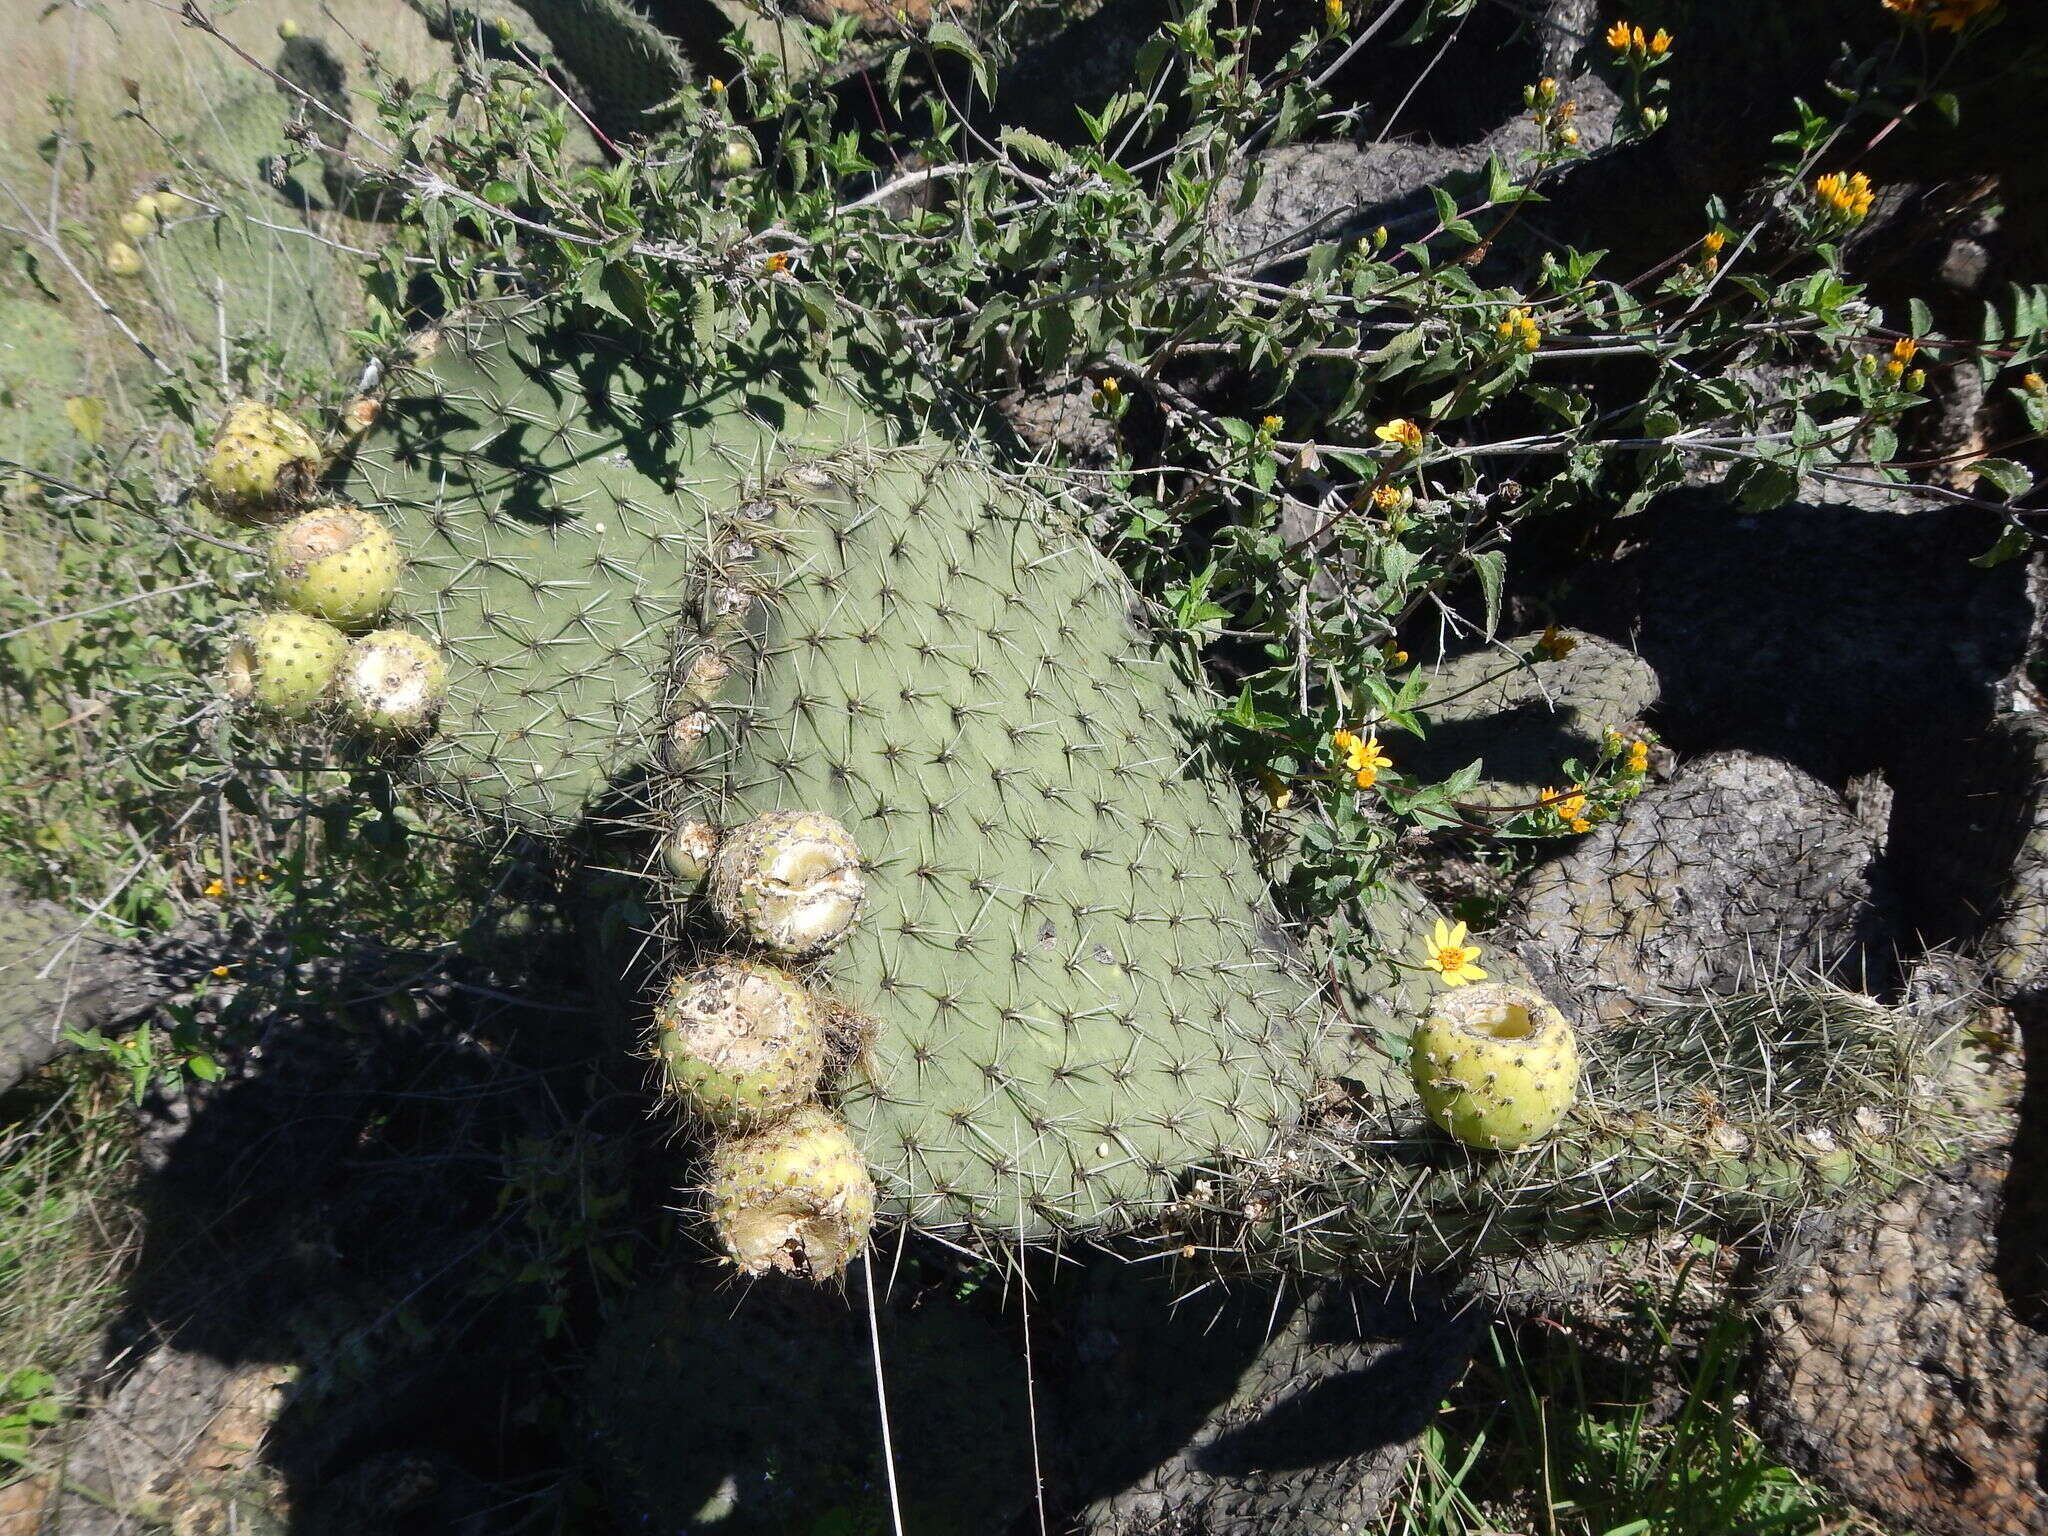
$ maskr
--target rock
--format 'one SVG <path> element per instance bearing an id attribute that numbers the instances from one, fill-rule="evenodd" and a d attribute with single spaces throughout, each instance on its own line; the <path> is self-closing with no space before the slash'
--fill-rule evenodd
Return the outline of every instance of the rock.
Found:
<path id="1" fill-rule="evenodd" d="M 1984 967 L 1988 984 L 2002 998 L 2037 993 L 2048 983 L 2048 721 L 2035 714 L 2005 715 L 1975 737 L 1952 743 L 1943 756 L 1943 773 L 1929 776 L 1928 793 L 1894 821 L 1892 848 L 1915 928 L 1927 945 L 1959 943 Z"/>
<path id="2" fill-rule="evenodd" d="M 1732 508 L 1710 491 L 1677 491 L 1627 525 L 1634 550 L 1612 568 L 1591 574 L 1561 607 L 1570 622 L 1634 649 L 1654 670 L 1664 693 L 1653 722 L 1675 750 L 1695 754 L 1731 747 L 1779 758 L 1833 785 L 1874 769 L 1882 771 L 1902 797 L 1920 792 L 1922 776 L 1944 772 L 1952 745 L 1981 735 L 2006 700 L 2040 618 L 2023 561 L 1985 570 L 1968 563 L 1994 543 L 2000 519 L 1980 509 L 1951 505 L 1901 511 L 1794 503 L 1756 514 Z"/>
<path id="3" fill-rule="evenodd" d="M 1298 1305 L 1278 1306 L 1271 1293 L 1205 1294 L 1171 1308 L 1163 1278 L 1147 1269 L 1104 1273 L 1082 1307 L 1072 1416 L 1084 1487 L 1109 1488 L 1091 1497 L 1079 1527 L 1090 1536 L 1299 1536 L 1370 1528 L 1396 1489 L 1414 1443 L 1466 1366 L 1485 1316 L 1417 1291 L 1394 1294 L 1334 1284 L 1322 1286 Z"/>
<path id="4" fill-rule="evenodd" d="M 1765 977 L 1821 973 L 1868 985 L 1884 979 L 1894 921 L 1894 900 L 1880 863 L 1883 840 L 1832 791 L 1795 767 L 1750 753 L 1726 752 L 1693 762 L 1529 875 L 1509 934 L 1540 986 L 1561 1003 L 1575 998 L 1586 1024 L 1619 1023 L 1652 999 L 1735 993 Z"/>
<path id="5" fill-rule="evenodd" d="M 1560 765 L 1569 757 L 1589 766 L 1599 755 L 1605 730 L 1628 730 L 1654 709 L 1659 699 L 1658 677 L 1646 662 L 1621 647 L 1588 633 L 1568 632 L 1573 647 L 1565 657 L 1529 660 L 1540 636 L 1529 634 L 1503 640 L 1498 646 L 1449 658 L 1424 668 L 1429 685 L 1421 706 L 1433 721 L 1428 737 L 1401 745 L 1402 769 L 1426 780 L 1443 778 L 1476 758 L 1484 760 L 1483 781 L 1463 798 L 1481 804 L 1506 806 L 1532 803 L 1545 787 L 1565 784 Z"/>
<path id="6" fill-rule="evenodd" d="M 65 1032 L 115 1028 L 152 1007 L 165 988 L 142 947 L 125 945 L 97 928 L 90 918 L 0 887 L 0 1093 L 71 1047 Z"/>
<path id="7" fill-rule="evenodd" d="M 2042 1445 L 2048 1430 L 2048 1336 L 2013 1316 L 1992 1269 L 1992 1247 L 2004 1173 L 2002 1152 L 1966 1157 L 1925 1184 L 1903 1190 L 1866 1219 L 1832 1234 L 1805 1260 L 1785 1264 L 1786 1295 L 1765 1316 L 1754 1418 L 1773 1451 L 1889 1524 L 1936 1536 L 2026 1536 L 2048 1530 L 2048 1492 L 2043 1485 Z"/>

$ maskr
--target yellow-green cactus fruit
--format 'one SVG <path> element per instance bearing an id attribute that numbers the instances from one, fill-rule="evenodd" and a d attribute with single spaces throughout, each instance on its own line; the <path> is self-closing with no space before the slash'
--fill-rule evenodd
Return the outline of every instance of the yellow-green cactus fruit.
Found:
<path id="1" fill-rule="evenodd" d="M 412 632 L 385 628 L 360 637 L 347 651 L 336 684 L 337 696 L 347 721 L 368 734 L 387 737 L 415 736 L 430 730 L 446 697 L 446 665 L 436 645 Z"/>
<path id="2" fill-rule="evenodd" d="M 133 241 L 140 241 L 148 238 L 155 230 L 155 219 L 136 209 L 132 209 L 122 215 L 118 221 L 123 234 Z"/>
<path id="3" fill-rule="evenodd" d="M 306 512 L 274 532 L 267 549 L 268 576 L 274 597 L 285 606 L 352 630 L 367 627 L 385 611 L 396 592 L 404 563 L 394 536 L 381 518 L 353 507 L 337 506 Z"/>
<path id="4" fill-rule="evenodd" d="M 105 270 L 113 276 L 127 278 L 139 275 L 143 268 L 143 259 L 139 251 L 125 240 L 115 240 L 106 247 L 102 259 Z"/>
<path id="5" fill-rule="evenodd" d="M 652 1045 L 666 1091 L 710 1123 L 728 1129 L 753 1129 L 773 1122 L 815 1097 L 826 1064 L 828 1047 L 825 1015 L 800 981 L 773 966 L 725 958 L 672 978 L 654 1012 Z"/>
<path id="6" fill-rule="evenodd" d="M 152 194 L 156 211 L 163 220 L 173 219 L 186 210 L 189 200 L 179 193 L 168 189 L 164 189 Z"/>
<path id="7" fill-rule="evenodd" d="M 257 521 L 302 502 L 310 492 L 320 469 L 319 446 L 305 428 L 288 415 L 256 400 L 243 400 L 229 410 L 202 472 L 202 493 L 215 510 L 240 521 Z"/>
<path id="8" fill-rule="evenodd" d="M 866 894 L 859 847 L 838 820 L 820 813 L 779 811 L 765 813 L 726 835 L 720 843 L 709 873 L 713 912 L 730 930 L 779 955 L 804 959 L 833 949 L 850 930 Z"/>
<path id="9" fill-rule="evenodd" d="M 743 1272 L 756 1276 L 774 1270 L 824 1281 L 838 1274 L 864 1247 L 876 1210 L 876 1185 L 845 1125 L 830 1111 L 816 1104 L 803 1106 L 768 1128 L 725 1141 L 715 1149 L 709 1190 L 715 1227 L 730 1259 Z"/>
<path id="10" fill-rule="evenodd" d="M 709 872 L 719 843 L 719 835 L 715 826 L 702 819 L 687 818 L 678 822 L 663 838 L 660 850 L 664 864 L 681 889 L 679 894 L 685 895 L 696 890 Z"/>
<path id="11" fill-rule="evenodd" d="M 1573 1029 L 1557 1009 L 1531 990 L 1508 984 L 1487 983 L 1443 993 L 1413 1037 L 1410 1070 L 1429 1119 L 1464 1143 L 1505 1151 L 1528 1146 L 1554 1129 L 1576 1100 L 1581 1062 Z"/>
<path id="12" fill-rule="evenodd" d="M 324 700 L 348 649 L 347 637 L 325 621 L 292 612 L 260 615 L 246 622 L 229 650 L 224 667 L 224 689 L 234 703 L 254 707 L 290 720 L 308 715 Z"/>

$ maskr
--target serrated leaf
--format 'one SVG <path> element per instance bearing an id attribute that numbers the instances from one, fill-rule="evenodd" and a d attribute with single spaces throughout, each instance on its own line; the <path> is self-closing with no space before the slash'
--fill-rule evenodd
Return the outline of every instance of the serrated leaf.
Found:
<path id="1" fill-rule="evenodd" d="M 1472 564 L 1481 586 L 1485 612 L 1485 638 L 1491 641 L 1497 629 L 1500 616 L 1506 561 L 1506 551 L 1497 549 L 1472 555 Z"/>
<path id="2" fill-rule="evenodd" d="M 1021 155 L 1049 169 L 1061 169 L 1070 163 L 1070 157 L 1064 149 L 1044 138 L 1021 128 L 1005 127 L 999 135 L 999 142 L 1003 147 Z"/>
<path id="3" fill-rule="evenodd" d="M 935 50 L 954 54 L 967 62 L 984 97 L 993 101 L 995 94 L 995 81 L 993 67 L 962 27 L 953 22 L 941 21 L 931 25 L 926 34 L 926 43 Z"/>
<path id="4" fill-rule="evenodd" d="M 2034 481 L 2031 472 L 2016 462 L 2001 458 L 1985 458 L 1966 467 L 1970 473 L 1989 482 L 2009 499 L 2024 495 L 2032 489 Z"/>
<path id="5" fill-rule="evenodd" d="M 1971 559 L 1968 563 L 1979 568 L 1990 569 L 2029 553 L 2034 543 L 2033 535 L 2016 525 L 2008 525 L 1991 548 L 1981 555 Z"/>

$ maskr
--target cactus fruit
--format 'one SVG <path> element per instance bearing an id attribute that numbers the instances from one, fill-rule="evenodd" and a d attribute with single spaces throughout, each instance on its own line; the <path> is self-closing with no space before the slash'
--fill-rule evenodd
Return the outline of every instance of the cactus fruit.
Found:
<path id="1" fill-rule="evenodd" d="M 138 209 L 132 209 L 122 215 L 118 221 L 123 234 L 131 241 L 142 241 L 154 232 L 155 224 L 154 218 Z"/>
<path id="2" fill-rule="evenodd" d="M 717 1233 L 734 1265 L 751 1276 L 776 1270 L 822 1280 L 835 1276 L 862 1250 L 878 1208 L 875 1184 L 845 1124 L 821 1106 L 807 1105 L 770 1127 L 725 1141 L 714 1150 L 709 1191 Z"/>
<path id="3" fill-rule="evenodd" d="M 710 897 L 716 916 L 733 933 L 773 953 L 793 959 L 811 959 L 837 947 L 850 931 L 866 895 L 859 850 L 851 835 L 833 817 L 807 812 L 765 812 L 725 836 L 718 846 L 710 872 Z"/>
<path id="4" fill-rule="evenodd" d="M 123 240 L 115 240 L 108 245 L 103 256 L 103 265 L 109 274 L 116 277 L 127 278 L 139 275 L 143 269 L 143 259 L 140 253 L 134 246 Z"/>
<path id="5" fill-rule="evenodd" d="M 1580 1065 L 1575 1033 L 1559 1011 L 1535 993 L 1512 985 L 1486 984 L 1446 992 L 1414 1034 L 1410 1064 L 1417 1091 L 1431 1120 L 1465 1144 L 1505 1151 L 1524 1147 L 1542 1138 L 1560 1122 L 1576 1098 Z"/>
<path id="6" fill-rule="evenodd" d="M 711 1124 L 733 1129 L 755 1128 L 785 1116 L 815 1095 L 827 1061 L 827 1030 L 822 1012 L 799 981 L 773 966 L 725 958 L 674 977 L 654 1010 L 652 1048 L 666 1090 Z"/>
<path id="7" fill-rule="evenodd" d="M 285 720 L 307 717 L 325 701 L 348 649 L 348 638 L 324 620 L 295 613 L 273 613 L 256 616 L 247 622 L 231 646 L 225 661 L 224 684 L 228 697 L 238 705 L 250 705 Z"/>
<path id="8" fill-rule="evenodd" d="M 397 589 L 403 562 L 394 536 L 379 517 L 352 507 L 336 506 L 304 513 L 275 531 L 267 547 L 267 572 L 273 597 L 288 607 L 350 630 L 365 628 L 384 613 Z"/>
<path id="9" fill-rule="evenodd" d="M 674 880 L 681 894 L 687 895 L 701 884 L 710 871 L 719 841 L 718 829 L 702 819 L 688 819 L 674 826 L 661 842 L 661 856 L 668 873 Z"/>
<path id="10" fill-rule="evenodd" d="M 447 693 L 446 667 L 439 650 L 428 640 L 407 631 L 386 629 L 374 631 L 353 642 L 343 660 L 335 688 L 345 717 L 355 727 L 373 736 L 402 737 L 420 734 L 433 726 Z"/>
<path id="11" fill-rule="evenodd" d="M 287 414 L 255 400 L 242 400 L 230 408 L 202 471 L 202 492 L 215 510 L 237 521 L 252 522 L 305 499 L 320 470 L 320 448 L 310 434 Z"/>

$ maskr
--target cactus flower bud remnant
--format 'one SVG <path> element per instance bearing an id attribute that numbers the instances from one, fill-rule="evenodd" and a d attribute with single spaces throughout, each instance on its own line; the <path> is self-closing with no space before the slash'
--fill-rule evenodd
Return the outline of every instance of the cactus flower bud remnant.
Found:
<path id="1" fill-rule="evenodd" d="M 719 831 L 707 821 L 692 818 L 677 825 L 663 838 L 661 846 L 662 858 L 670 873 L 684 886 L 693 888 L 702 882 L 709 871 L 719 842 Z"/>
<path id="2" fill-rule="evenodd" d="M 1535 993 L 1510 984 L 1474 985 L 1440 996 L 1413 1038 L 1409 1070 L 1431 1121 L 1466 1144 L 1506 1151 L 1528 1146 L 1553 1130 L 1576 1100 L 1581 1069 L 1574 1031 L 1558 1010 Z"/>
<path id="3" fill-rule="evenodd" d="M 227 654 L 223 688 L 235 704 L 253 706 L 284 719 L 303 718 L 322 702 L 347 650 L 348 640 L 339 630 L 317 618 L 294 613 L 260 615 L 246 623 Z"/>
<path id="4" fill-rule="evenodd" d="M 831 817 L 817 813 L 778 811 L 762 814 L 727 836 L 719 847 L 711 872 L 711 897 L 715 914 L 732 930 L 776 954 L 805 959 L 833 949 L 850 930 L 866 894 L 859 849 L 846 829 Z"/>
<path id="5" fill-rule="evenodd" d="M 814 1097 L 825 1067 L 828 1048 L 824 1013 L 799 981 L 773 966 L 722 958 L 709 965 L 672 978 L 654 1012 L 653 1052 L 660 1065 L 665 1089 L 703 1119 L 726 1129 L 754 1129 L 778 1120 Z"/>
<path id="6" fill-rule="evenodd" d="M 337 506 L 304 513 L 276 531 L 267 548 L 267 565 L 272 594 L 285 606 L 326 620 L 345 629 L 363 629 L 380 617 L 396 592 L 404 564 L 394 536 L 380 518 L 356 508 Z"/>
<path id="7" fill-rule="evenodd" d="M 717 1232 L 734 1265 L 751 1276 L 775 1270 L 820 1280 L 834 1278 L 862 1250 L 876 1213 L 876 1191 L 873 1179 L 843 1122 L 822 1106 L 807 1104 L 776 1125 L 723 1143 L 715 1150 L 709 1190 Z"/>
<path id="8" fill-rule="evenodd" d="M 267 513 L 299 503 L 309 494 L 320 469 L 320 448 L 307 430 L 289 416 L 256 400 L 243 400 L 230 408 L 202 472 L 202 493 L 215 510 L 233 519 L 250 522 L 262 520 Z"/>
<path id="9" fill-rule="evenodd" d="M 446 667 L 438 648 L 422 637 L 406 631 L 388 629 L 369 632 L 350 647 L 341 668 L 336 687 L 344 714 L 354 726 L 375 736 L 400 737 L 418 734 L 431 727 L 446 696 Z"/>

